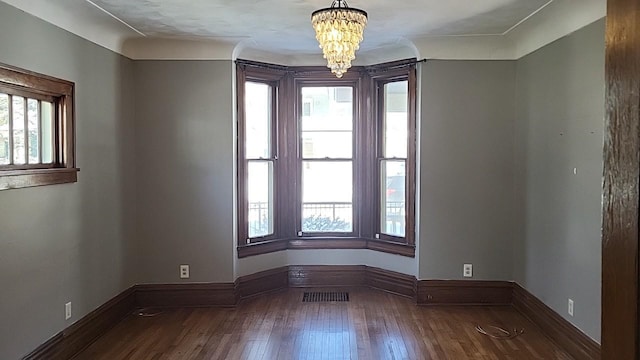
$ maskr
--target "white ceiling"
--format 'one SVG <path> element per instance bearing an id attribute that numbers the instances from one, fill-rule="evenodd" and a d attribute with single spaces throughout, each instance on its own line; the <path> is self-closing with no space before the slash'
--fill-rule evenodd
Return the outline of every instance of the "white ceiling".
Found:
<path id="1" fill-rule="evenodd" d="M 320 53 L 310 22 L 310 12 L 330 5 L 332 0 L 66 0 L 0 0 L 105 47 L 133 58 L 177 58 L 186 59 L 231 58 L 248 49 L 254 53 L 277 54 L 288 59 L 316 59 Z M 606 0 L 351 0 L 349 6 L 363 9 L 369 13 L 369 20 L 359 54 L 373 58 L 399 58 L 409 53 L 413 56 L 432 58 L 463 58 L 474 59 L 517 58 L 602 17 L 606 12 Z"/>
<path id="2" fill-rule="evenodd" d="M 278 53 L 313 53 L 319 50 L 310 21 L 310 15 L 313 11 L 331 5 L 330 0 L 193 0 L 187 2 L 183 0 L 90 0 L 94 4 L 147 36 L 162 37 L 233 39 L 243 38 L 252 40 L 253 47 Z M 377 0 L 356 0 L 348 3 L 353 7 L 361 8 L 369 13 L 369 22 L 362 45 L 363 51 L 398 42 L 398 39 L 409 39 L 426 36 L 443 35 L 498 35 L 504 33 L 549 3 L 549 0 L 409 0 L 401 1 Z"/>

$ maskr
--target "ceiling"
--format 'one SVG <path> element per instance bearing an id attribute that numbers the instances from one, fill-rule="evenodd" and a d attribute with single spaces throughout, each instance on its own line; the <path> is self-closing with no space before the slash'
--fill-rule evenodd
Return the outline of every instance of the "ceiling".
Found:
<path id="1" fill-rule="evenodd" d="M 231 59 L 242 57 L 291 65 L 318 65 L 323 63 L 310 21 L 310 15 L 315 10 L 330 6 L 332 0 L 48 0 L 0 0 L 92 42 L 133 59 L 180 59 L 184 60 Z M 369 12 L 369 21 L 357 59 L 361 65 L 415 56 L 433 59 L 517 59 L 606 15 L 606 0 L 350 0 L 350 6 Z"/>
<path id="2" fill-rule="evenodd" d="M 146 36 L 230 40 L 245 39 L 251 42 L 251 47 L 278 53 L 313 53 L 319 50 L 310 21 L 310 14 L 317 9 L 330 6 L 330 0 L 195 0 L 187 2 L 183 0 L 91 0 L 92 3 Z M 364 51 L 405 40 L 427 36 L 482 35 L 502 35 L 552 1 L 546 0 L 410 0 L 399 1 L 379 0 L 356 0 L 348 3 L 352 7 L 361 8 L 369 13 L 369 22 L 362 45 Z"/>

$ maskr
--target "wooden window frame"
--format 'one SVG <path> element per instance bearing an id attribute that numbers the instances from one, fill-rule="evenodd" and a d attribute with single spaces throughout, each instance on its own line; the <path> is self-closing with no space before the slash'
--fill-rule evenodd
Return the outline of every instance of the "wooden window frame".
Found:
<path id="1" fill-rule="evenodd" d="M 377 185 L 376 191 L 377 197 L 375 206 L 376 210 L 376 238 L 385 241 L 404 245 L 415 246 L 415 208 L 416 186 L 416 145 L 417 133 L 416 121 L 417 93 L 416 72 L 415 67 L 411 67 L 377 73 L 373 73 L 371 77 L 374 84 L 372 87 L 377 93 L 371 98 L 376 102 L 374 106 L 376 122 L 377 157 L 375 161 Z M 381 189 L 380 162 L 383 158 L 384 130 L 384 85 L 407 80 L 408 86 L 408 97 L 407 102 L 408 108 L 407 131 L 407 157 L 403 159 L 406 165 L 405 194 L 406 209 L 405 214 L 405 237 L 400 237 L 382 233 L 381 225 L 381 194 L 379 189 Z"/>
<path id="2" fill-rule="evenodd" d="M 74 101 L 75 83 L 4 64 L 0 64 L 0 92 L 15 96 L 48 101 L 52 102 L 54 111 L 53 122 L 54 141 L 53 160 L 52 164 L 32 164 L 0 165 L 0 190 L 4 190 L 29 187 L 77 182 L 77 174 L 79 170 L 75 164 L 75 135 L 74 112 Z"/>
<path id="3" fill-rule="evenodd" d="M 295 174 L 297 180 L 294 193 L 296 197 L 296 211 L 295 216 L 296 236 L 301 240 L 315 241 L 349 239 L 357 238 L 361 214 L 357 193 L 360 184 L 358 180 L 358 160 L 359 152 L 356 146 L 357 142 L 358 124 L 360 120 L 359 100 L 360 78 L 353 76 L 344 76 L 338 80 L 332 73 L 330 78 L 325 71 L 308 71 L 294 74 L 295 94 L 294 99 L 295 116 L 290 118 L 295 124 L 297 142 L 296 147 L 297 152 Z M 344 159 L 316 159 L 320 161 L 351 161 L 352 165 L 353 195 L 352 200 L 352 232 L 303 232 L 301 228 L 302 220 L 302 186 L 303 182 L 302 175 L 302 164 L 305 160 L 303 156 L 301 138 L 301 126 L 300 122 L 302 111 L 300 107 L 302 100 L 301 94 L 303 87 L 348 87 L 352 88 L 353 107 L 352 112 L 352 155 L 350 160 Z"/>
<path id="4" fill-rule="evenodd" d="M 290 249 L 368 249 L 415 258 L 415 185 L 416 93 L 415 59 L 410 59 L 367 67 L 354 67 L 339 80 L 324 67 L 288 67 L 237 59 L 237 88 L 238 219 L 238 238 L 237 251 L 240 258 Z M 299 121 L 302 110 L 301 87 L 310 86 L 353 86 L 354 124 L 353 180 L 354 184 L 353 209 L 353 233 L 301 233 L 301 150 Z M 399 81 L 396 79 L 409 79 L 409 127 L 406 195 L 407 201 L 405 237 L 379 238 L 375 236 L 379 231 L 378 209 L 379 205 L 379 174 L 377 165 L 379 149 L 379 121 L 380 113 L 377 109 L 379 101 L 373 98 L 376 94 L 376 87 L 382 81 Z M 248 210 L 246 161 L 245 157 L 244 90 L 246 80 L 270 84 L 276 89 L 274 126 L 272 137 L 275 141 L 276 155 L 274 159 L 274 234 L 266 237 L 248 239 Z"/>

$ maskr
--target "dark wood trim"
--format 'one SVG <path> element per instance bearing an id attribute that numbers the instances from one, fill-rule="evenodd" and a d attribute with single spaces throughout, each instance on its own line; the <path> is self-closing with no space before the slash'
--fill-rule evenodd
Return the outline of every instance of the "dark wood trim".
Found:
<path id="1" fill-rule="evenodd" d="M 404 60 L 370 67 L 354 67 L 339 80 L 324 67 L 290 67 L 243 60 L 239 59 L 236 63 L 237 77 L 238 149 L 237 173 L 238 189 L 238 258 L 291 249 L 367 249 L 405 256 L 415 257 L 414 237 L 415 219 L 415 114 L 416 98 L 415 59 Z M 306 161 L 299 156 L 301 147 L 299 140 L 300 91 L 302 86 L 348 86 L 354 89 L 354 150 L 352 158 L 354 187 L 353 212 L 353 231 L 349 233 L 328 234 L 322 233 L 305 233 L 299 236 L 301 219 L 300 193 L 301 181 L 301 161 Z M 379 219 L 376 203 L 380 196 L 379 171 L 377 164 L 377 148 L 372 146 L 378 138 L 377 125 L 372 119 L 378 114 L 371 108 L 380 101 L 374 101 L 374 88 L 379 81 L 409 80 L 409 130 L 407 165 L 407 182 L 406 191 L 407 203 L 406 238 L 377 236 Z M 247 239 L 248 220 L 247 207 L 246 161 L 244 153 L 244 87 L 246 81 L 254 81 L 271 84 L 276 91 L 273 106 L 276 125 L 272 131 L 274 153 L 274 186 L 275 230 L 273 234 L 262 238 Z M 319 161 L 329 161 L 326 159 L 313 159 Z"/>
<path id="2" fill-rule="evenodd" d="M 415 246 L 401 243 L 371 239 L 357 238 L 297 238 L 291 239 L 270 240 L 237 247 L 238 257 L 241 258 L 286 250 L 332 249 L 367 249 L 408 257 L 415 257 Z"/>
<path id="3" fill-rule="evenodd" d="M 88 346 L 104 333 L 115 325 L 129 314 L 135 307 L 135 292 L 133 287 L 126 290 L 99 307 L 72 325 L 57 334 L 30 353 L 23 357 L 23 360 L 64 360 L 69 359 Z"/>
<path id="4" fill-rule="evenodd" d="M 372 267 L 366 267 L 366 283 L 368 287 L 372 288 L 415 299 L 417 291 L 417 281 L 414 276 L 383 269 Z"/>
<path id="5" fill-rule="evenodd" d="M 63 95 L 73 96 L 74 83 L 72 82 L 46 75 L 23 69 L 6 64 L 0 63 L 0 83 L 4 83 L 6 85 L 14 86 L 18 88 L 26 88 L 43 94 L 56 96 Z"/>
<path id="6" fill-rule="evenodd" d="M 0 190 L 4 190 L 40 186 L 57 184 L 72 183 L 77 182 L 77 174 L 80 169 L 54 168 L 49 169 L 14 170 L 0 171 Z"/>
<path id="7" fill-rule="evenodd" d="M 602 359 L 640 359 L 640 307 L 639 220 L 640 137 L 640 2 L 636 0 L 607 0 L 605 73 L 606 99 L 604 162 L 602 245 Z"/>
<path id="8" fill-rule="evenodd" d="M 23 165 L 14 165 L 0 166 L 0 190 L 4 190 L 36 186 L 77 182 L 77 174 L 75 148 L 75 105 L 74 101 L 75 91 L 75 83 L 4 64 L 0 64 L 0 87 L 1 91 L 8 94 L 52 102 L 54 110 L 53 129 L 54 134 L 53 151 L 53 164 Z M 27 124 L 26 113 L 25 115 L 25 127 Z M 27 109 L 27 102 L 25 101 L 25 112 Z M 11 139 L 9 147 L 13 147 Z M 41 144 L 41 137 L 38 138 Z"/>
<path id="9" fill-rule="evenodd" d="M 342 266 L 324 265 L 308 265 L 304 266 L 289 266 L 289 287 L 357 287 L 366 285 L 366 266 L 362 265 L 346 265 Z"/>
<path id="10" fill-rule="evenodd" d="M 600 345 L 566 320 L 521 286 L 513 283 L 513 306 L 526 317 L 542 329 L 543 333 L 560 346 L 576 359 L 600 359 Z"/>
<path id="11" fill-rule="evenodd" d="M 297 239 L 288 240 L 288 249 L 304 250 L 305 249 L 367 249 L 367 243 L 366 239 L 354 238 L 299 238 Z"/>
<path id="12" fill-rule="evenodd" d="M 238 298 L 242 299 L 288 288 L 289 284 L 289 267 L 287 266 L 265 271 L 250 275 L 239 277 L 236 281 L 236 293 Z"/>
<path id="13" fill-rule="evenodd" d="M 407 245 L 415 246 L 416 203 L 417 185 L 417 142 L 417 102 L 417 90 L 418 86 L 417 77 L 417 70 L 415 65 L 408 67 L 408 93 L 409 97 L 408 102 L 409 109 L 408 118 L 408 154 L 407 163 L 410 166 L 405 166 L 407 173 L 406 190 L 405 188 L 407 206 L 405 236 Z"/>
<path id="14" fill-rule="evenodd" d="M 210 307 L 214 306 L 225 307 L 231 307 L 235 306 L 237 302 L 236 289 L 236 283 L 186 283 L 184 284 L 144 284 L 135 286 L 135 297 L 137 306 L 143 308 L 185 307 Z"/>
<path id="15" fill-rule="evenodd" d="M 415 299 L 416 281 L 415 276 L 395 272 L 383 269 L 361 265 L 343 265 L 339 266 L 331 265 L 307 265 L 303 266 L 289 266 L 289 287 L 368 287 Z"/>
<path id="16" fill-rule="evenodd" d="M 415 299 L 418 305 L 512 305 L 542 329 L 544 333 L 577 359 L 600 359 L 600 346 L 519 285 L 504 281 L 427 280 L 417 281 L 414 276 L 363 265 L 325 266 L 304 266 L 286 266 L 240 277 L 233 283 L 144 284 L 131 287 L 56 335 L 23 358 L 27 360 L 61 360 L 71 358 L 137 308 L 160 307 L 233 307 L 239 300 L 292 287 L 368 287 Z"/>
<path id="17" fill-rule="evenodd" d="M 268 240 L 270 241 L 258 242 L 252 244 L 244 245 L 239 245 L 237 248 L 238 258 L 243 258 L 263 254 L 281 251 L 288 249 L 288 244 L 287 240 Z"/>
<path id="18" fill-rule="evenodd" d="M 508 305 L 512 303 L 512 283 L 507 281 L 458 280 L 420 280 L 417 284 L 417 303 L 420 305 Z"/>
<path id="19" fill-rule="evenodd" d="M 407 244 L 388 241 L 384 241 L 369 239 L 367 242 L 367 249 L 388 253 L 408 257 L 415 257 L 415 246 L 413 245 Z"/>

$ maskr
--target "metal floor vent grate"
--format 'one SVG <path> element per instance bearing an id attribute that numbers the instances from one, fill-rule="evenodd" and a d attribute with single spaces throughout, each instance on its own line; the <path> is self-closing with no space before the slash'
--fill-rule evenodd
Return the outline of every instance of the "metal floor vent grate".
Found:
<path id="1" fill-rule="evenodd" d="M 302 302 L 349 302 L 349 292 L 304 292 L 303 298 Z"/>

